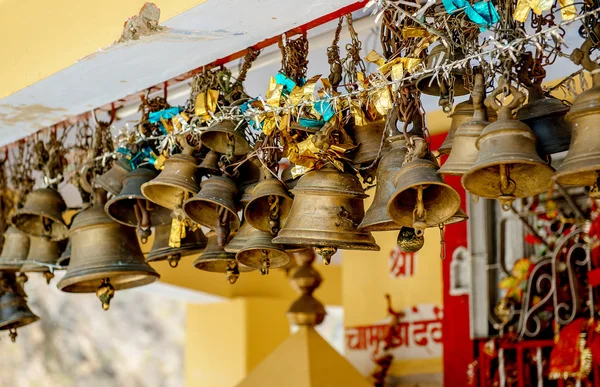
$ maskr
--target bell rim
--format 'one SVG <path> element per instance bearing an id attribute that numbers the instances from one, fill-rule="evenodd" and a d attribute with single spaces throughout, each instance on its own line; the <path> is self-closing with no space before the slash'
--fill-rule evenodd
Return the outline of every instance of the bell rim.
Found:
<path id="1" fill-rule="evenodd" d="M 159 206 L 172 210 L 176 207 L 174 205 L 171 209 L 170 202 L 160 200 L 158 201 L 154 200 L 150 197 L 146 191 L 146 187 L 153 187 L 166 186 L 172 188 L 177 188 L 186 193 L 188 197 L 192 197 L 199 192 L 199 187 L 196 185 L 184 183 L 186 184 L 186 186 L 178 185 L 173 183 L 165 182 L 154 182 L 150 181 L 141 185 L 142 194 L 144 198 Z M 164 203 L 169 204 L 169 206 L 165 206 Z"/>
<path id="2" fill-rule="evenodd" d="M 214 224 L 204 221 L 205 220 L 198 221 L 199 218 L 195 216 L 191 216 L 191 208 L 187 208 L 197 202 L 201 203 L 205 203 L 214 204 L 221 207 L 225 208 L 229 215 L 229 226 L 231 232 L 237 231 L 241 226 L 241 222 L 239 218 L 237 213 L 230 208 L 223 206 L 222 203 L 205 198 L 200 198 L 192 197 L 183 203 L 182 208 L 186 216 L 195 222 L 203 226 L 210 228 L 214 227 Z"/>
<path id="3" fill-rule="evenodd" d="M 561 167 L 555 171 L 552 177 L 552 181 L 556 183 L 561 185 L 574 186 L 591 186 L 595 184 L 596 180 L 588 175 L 589 174 L 596 173 L 596 177 L 600 175 L 600 169 L 592 165 L 585 167 L 577 168 L 577 170 L 562 170 L 561 172 Z M 579 177 L 579 180 L 586 183 L 571 183 L 567 178 L 574 176 Z"/>
<path id="4" fill-rule="evenodd" d="M 53 221 L 53 229 L 55 224 L 60 228 L 60 232 L 55 233 L 58 234 L 54 237 L 43 234 L 40 234 L 28 232 L 20 227 L 24 224 L 16 224 L 17 220 L 25 216 L 30 217 L 39 217 L 41 214 L 35 214 L 22 208 L 15 212 L 11 218 L 11 224 L 17 228 L 18 230 L 27 235 L 37 237 L 48 237 L 52 241 L 58 242 L 68 238 L 69 229 L 62 218 L 58 219 L 54 216 L 50 216 L 43 211 L 41 215 Z"/>
<path id="5" fill-rule="evenodd" d="M 248 140 L 234 129 L 229 132 L 219 128 L 213 128 L 209 127 L 204 131 L 200 134 L 200 139 L 201 143 L 213 151 L 222 154 L 226 153 L 226 149 L 214 149 L 210 146 L 211 141 L 206 139 L 208 136 L 212 136 L 217 133 L 228 133 L 232 134 L 238 138 L 240 142 L 241 147 L 238 147 L 236 142 L 233 154 L 235 156 L 239 156 L 244 155 L 250 152 L 251 148 Z M 241 151 L 237 149 L 242 148 Z M 234 123 L 234 128 L 236 126 Z M 214 146 L 216 144 L 211 144 Z"/>
<path id="6" fill-rule="evenodd" d="M 20 270 L 20 272 L 25 273 L 38 273 L 51 272 L 50 268 L 46 266 L 39 265 L 30 263 L 26 263 L 28 264 L 23 264 Z M 53 264 L 53 265 L 57 264 L 56 260 L 55 262 L 46 262 L 49 264 Z M 53 269 L 56 270 L 60 270 L 58 269 Z"/>
<path id="7" fill-rule="evenodd" d="M 292 259 L 289 254 L 284 251 L 286 250 L 279 250 L 272 248 L 264 249 L 253 247 L 241 251 L 235 254 L 235 259 L 240 263 L 248 267 L 255 269 L 259 269 L 262 267 L 261 263 L 252 261 L 250 256 L 246 254 L 257 250 L 270 250 L 270 254 L 269 258 L 270 262 L 270 268 L 275 269 L 284 267 L 289 264 Z M 274 256 L 272 255 L 273 251 L 274 252 L 278 253 Z"/>
<path id="8" fill-rule="evenodd" d="M 155 262 L 167 260 L 169 255 L 172 253 L 187 253 L 185 254 L 181 254 L 181 258 L 192 255 L 201 254 L 205 251 L 206 247 L 201 248 L 194 246 L 188 247 L 182 247 L 178 248 L 164 247 L 157 250 L 154 254 L 152 250 L 148 254 L 145 259 L 146 262 Z M 171 251 L 175 249 L 177 251 Z"/>
<path id="9" fill-rule="evenodd" d="M 399 225 L 390 219 L 384 220 L 372 220 L 365 223 L 366 217 L 365 214 L 365 218 L 357 228 L 361 231 L 371 232 L 390 231 L 398 230 L 403 227 Z"/>
<path id="10" fill-rule="evenodd" d="M 21 264 L 13 263 L 5 263 L 0 260 L 0 271 L 7 271 L 16 272 L 20 271 L 20 270 L 23 265 L 21 262 Z M 21 260 L 26 260 L 24 259 L 23 259 Z"/>
<path id="11" fill-rule="evenodd" d="M 146 285 L 150 284 L 158 280 L 160 276 L 152 267 L 146 264 L 149 269 L 140 270 L 140 263 L 133 265 L 123 265 L 119 266 L 120 271 L 115 269 L 111 270 L 104 267 L 97 267 L 96 270 L 105 270 L 101 272 L 94 273 L 94 268 L 87 268 L 70 273 L 67 269 L 67 274 L 57 284 L 58 289 L 64 292 L 71 293 L 95 293 L 97 289 L 105 278 L 109 278 L 115 290 L 124 290 Z M 116 282 L 115 279 L 120 279 L 123 277 L 133 277 L 131 281 L 121 282 Z M 126 270 L 127 266 L 131 266 L 133 270 Z"/>
<path id="12" fill-rule="evenodd" d="M 124 198 L 113 197 L 106 203 L 104 207 L 104 211 L 109 218 L 113 221 L 125 226 L 130 227 L 137 227 L 137 223 L 131 223 L 124 220 L 118 218 L 111 213 L 111 208 L 115 208 L 111 205 L 116 204 L 122 201 L 139 199 L 144 200 L 150 200 L 142 195 L 128 195 Z M 152 210 L 150 213 L 150 221 L 151 227 L 160 226 L 170 224 L 170 221 L 164 222 L 157 221 L 160 217 L 155 215 Z M 160 207 L 158 210 L 164 209 L 169 210 L 153 202 L 154 205 Z"/>
<path id="13" fill-rule="evenodd" d="M 454 89 L 454 96 L 461 96 L 468 95 L 469 92 L 464 85 L 462 72 L 457 70 L 452 70 L 451 73 L 455 78 Z M 430 75 L 425 75 L 416 81 L 415 86 L 420 92 L 427 95 L 436 96 L 440 96 L 440 93 L 432 93 L 427 91 L 433 87 L 428 86 L 430 81 L 433 77 L 432 73 Z"/>
<path id="14" fill-rule="evenodd" d="M 24 318 L 20 316 L 10 318 L 6 321 L 0 322 L 0 330 L 18 329 L 36 322 L 40 320 L 40 317 L 36 315 L 30 310 L 27 312 L 20 312 L 17 314 L 26 315 L 28 316 Z"/>
<path id="15" fill-rule="evenodd" d="M 240 273 L 245 272 L 251 272 L 257 269 L 241 264 L 235 257 L 232 259 L 227 259 L 211 258 L 200 261 L 200 258 L 196 259 L 193 264 L 194 268 L 204 271 L 208 272 L 217 273 L 225 273 L 227 266 L 226 262 L 237 261 L 238 265 L 238 269 Z M 221 262 L 223 265 L 222 267 L 220 264 Z"/>
<path id="16" fill-rule="evenodd" d="M 359 242 L 349 243 L 336 240 L 329 240 L 324 237 L 320 240 L 316 240 L 311 238 L 279 235 L 273 239 L 274 243 L 289 245 L 297 245 L 315 247 L 335 247 L 342 250 L 354 250 L 375 251 L 379 251 L 381 250 L 380 246 L 376 244 L 375 239 L 367 233 L 361 233 L 368 235 L 372 242 Z M 294 233 L 301 231 L 314 231 L 307 229 L 303 230 L 295 228 Z"/>
<path id="17" fill-rule="evenodd" d="M 531 120 L 538 119 L 542 117 L 550 117 L 559 116 L 564 117 L 570 111 L 569 107 L 563 104 L 556 98 L 552 97 L 550 98 L 546 97 L 528 103 L 522 106 L 517 112 L 515 118 L 516 120 L 525 122 Z M 541 112 L 537 113 L 533 110 L 539 105 L 548 104 L 546 101 L 551 101 L 550 103 L 555 104 L 557 108 L 553 111 L 548 112 L 544 113 Z M 558 110 L 559 105 L 563 107 Z"/>

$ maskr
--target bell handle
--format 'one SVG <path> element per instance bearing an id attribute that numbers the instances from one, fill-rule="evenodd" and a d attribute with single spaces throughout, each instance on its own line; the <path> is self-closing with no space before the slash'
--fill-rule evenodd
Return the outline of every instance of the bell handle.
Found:
<path id="1" fill-rule="evenodd" d="M 475 74 L 473 91 L 471 93 L 473 104 L 475 108 L 483 108 L 483 105 L 485 97 L 485 90 L 483 74 L 479 72 Z"/>
<path id="2" fill-rule="evenodd" d="M 574 49 L 570 56 L 571 61 L 577 65 L 581 65 L 584 69 L 592 73 L 594 87 L 600 85 L 600 65 L 591 59 L 590 54 L 592 50 L 596 45 L 590 36 L 584 42 L 580 48 Z M 594 27 L 594 33 L 596 36 L 600 35 L 600 24 L 597 23 Z"/>
<path id="3" fill-rule="evenodd" d="M 506 80 L 502 79 L 499 82 L 498 86 L 485 100 L 485 105 L 490 108 L 498 112 L 498 116 L 503 115 L 502 119 L 511 119 L 512 111 L 518 107 L 523 103 L 525 99 L 525 95 L 511 84 L 507 85 L 510 92 L 509 94 L 513 97 L 512 101 L 508 105 L 504 105 L 498 102 L 496 97 L 502 93 L 503 93 Z"/>

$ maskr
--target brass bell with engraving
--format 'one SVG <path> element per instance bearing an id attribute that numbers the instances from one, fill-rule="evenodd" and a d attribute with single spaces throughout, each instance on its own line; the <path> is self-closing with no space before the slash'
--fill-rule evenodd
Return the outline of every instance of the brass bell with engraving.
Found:
<path id="1" fill-rule="evenodd" d="M 0 256 L 0 270 L 9 271 L 19 271 L 22 265 L 22 261 L 27 259 L 30 246 L 30 237 L 27 235 L 21 232 L 15 227 L 10 225 L 4 234 L 4 242 Z"/>
<path id="2" fill-rule="evenodd" d="M 183 209 L 188 217 L 195 222 L 212 230 L 216 231 L 220 246 L 224 246 L 230 233 L 238 230 L 240 223 L 237 213 L 235 199 L 238 193 L 238 189 L 235 183 L 227 177 L 223 176 L 213 176 L 202 182 L 200 192 L 195 196 L 184 203 Z"/>
<path id="3" fill-rule="evenodd" d="M 322 169 L 309 172 L 302 176 L 293 190 L 294 200 L 287 220 L 284 226 L 273 240 L 276 244 L 310 246 L 314 246 L 327 264 L 337 249 L 364 250 L 379 251 L 379 247 L 370 233 L 357 229 L 364 216 L 364 205 L 363 201 L 366 196 L 360 182 L 356 176 L 349 173 L 341 172 L 330 164 L 326 164 Z"/>
<path id="4" fill-rule="evenodd" d="M 60 290 L 71 293 L 96 293 L 97 297 L 101 300 L 103 309 L 108 310 L 110 303 L 115 291 L 149 284 L 157 280 L 159 276 L 145 261 L 133 228 L 124 226 L 114 221 L 106 215 L 104 208 L 106 201 L 106 193 L 102 191 L 95 191 L 93 206 L 77 215 L 74 220 L 69 233 L 72 244 L 71 258 L 66 274 L 57 285 Z"/>
<path id="5" fill-rule="evenodd" d="M 513 99 L 510 104 L 501 107 L 495 100 L 496 96 L 504 90 L 500 85 L 485 101 L 485 104 L 498 110 L 498 120 L 486 127 L 476 142 L 479 152 L 477 160 L 470 170 L 463 175 L 462 184 L 471 194 L 490 199 L 497 199 L 501 202 L 503 210 L 509 210 L 514 199 L 532 196 L 543 192 L 549 188 L 553 171 L 538 155 L 536 148 L 536 137 L 528 126 L 523 123 L 512 118 L 512 111 L 523 102 L 525 96 L 511 85 L 510 89 Z"/>
<path id="6" fill-rule="evenodd" d="M 27 258 L 28 263 L 24 263 L 19 272 L 26 273 L 39 272 L 43 274 L 49 284 L 54 275 L 54 268 L 48 265 L 56 265 L 63 249 L 61 247 L 60 243 L 56 242 L 44 237 L 31 237 L 30 238 L 30 246 Z M 65 242 L 62 247 L 66 246 Z"/>
<path id="7" fill-rule="evenodd" d="M 348 128 L 348 133 L 357 146 L 353 153 L 352 160 L 353 164 L 358 165 L 364 165 L 375 161 L 379 153 L 382 138 L 386 125 L 386 119 L 382 119 L 377 121 L 368 122 L 364 125 L 353 125 Z M 388 144 L 384 142 L 383 154 L 389 149 Z"/>
<path id="8" fill-rule="evenodd" d="M 180 247 L 176 248 L 169 246 L 169 241 L 171 224 L 155 226 L 154 239 L 152 247 L 146 258 L 146 262 L 153 262 L 166 260 L 172 268 L 177 267 L 182 256 L 196 255 L 203 252 L 207 245 L 207 238 L 199 227 L 196 231 L 187 230 L 185 238 L 181 238 Z"/>
<path id="9" fill-rule="evenodd" d="M 14 342 L 17 336 L 17 329 L 35 322 L 40 318 L 34 314 L 27 305 L 27 296 L 22 286 L 18 281 L 15 273 L 7 271 L 0 271 L 0 330 L 8 330 L 10 338 Z"/>
<path id="10" fill-rule="evenodd" d="M 268 274 L 270 269 L 281 268 L 285 266 L 289 263 L 290 257 L 285 251 L 283 246 L 272 242 L 272 233 L 253 228 L 244 246 L 240 251 L 236 253 L 236 259 L 242 264 L 260 270 L 261 274 Z"/>
<path id="11" fill-rule="evenodd" d="M 122 189 L 123 180 L 128 173 L 132 170 L 131 166 L 128 160 L 124 158 L 121 158 L 114 162 L 111 168 L 105 173 L 101 175 L 96 176 L 93 180 L 94 184 L 112 194 L 117 196 Z"/>
<path id="12" fill-rule="evenodd" d="M 235 253 L 228 252 L 221 246 L 219 246 L 216 233 L 213 231 L 209 231 L 207 235 L 208 240 L 206 248 L 202 254 L 194 261 L 193 266 L 200 270 L 211 272 L 225 273 L 227 280 L 232 284 L 236 282 L 239 277 L 240 272 L 249 272 L 256 269 L 244 265 L 237 261 Z"/>
<path id="13" fill-rule="evenodd" d="M 229 158 L 233 156 L 241 156 L 250 152 L 251 148 L 243 133 L 244 125 L 243 121 L 236 122 L 234 121 L 225 119 L 217 122 L 201 133 L 200 138 L 201 143 L 210 149 L 219 153 L 225 155 Z"/>
<path id="14" fill-rule="evenodd" d="M 472 118 L 467 122 L 460 125 L 454 135 L 452 149 L 449 156 L 438 172 L 443 175 L 462 175 L 468 171 L 477 160 L 479 151 L 476 145 L 477 140 L 482 132 L 488 125 L 486 110 L 483 102 L 485 98 L 485 87 L 483 83 L 483 74 L 479 73 L 475 75 L 474 88 L 472 93 L 473 107 L 474 109 Z"/>
<path id="15" fill-rule="evenodd" d="M 21 231 L 31 236 L 47 237 L 54 241 L 59 241 L 67 238 L 68 228 L 63 219 L 62 214 L 66 209 L 66 205 L 60 193 L 54 189 L 48 188 L 42 188 L 34 191 L 27 195 L 24 206 L 16 211 L 11 220 L 12 224 Z"/>

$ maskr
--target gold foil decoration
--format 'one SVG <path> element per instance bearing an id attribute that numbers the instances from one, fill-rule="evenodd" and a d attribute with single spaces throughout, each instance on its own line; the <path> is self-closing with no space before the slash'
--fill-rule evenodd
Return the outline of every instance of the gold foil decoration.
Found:
<path id="1" fill-rule="evenodd" d="M 169 239 L 169 246 L 173 248 L 178 248 L 181 246 L 182 230 L 182 229 L 185 230 L 185 228 L 180 220 L 176 218 L 173 218 L 172 221 L 170 234 Z"/>
<path id="2" fill-rule="evenodd" d="M 196 98 L 195 109 L 195 115 L 203 118 L 207 119 L 211 117 L 209 113 L 213 113 L 215 112 L 219 95 L 219 91 L 217 90 L 210 89 L 205 92 L 199 93 Z"/>
<path id="3" fill-rule="evenodd" d="M 312 170 L 314 168 L 311 168 L 299 165 L 295 165 L 291 170 L 292 178 L 295 179 L 300 176 Z"/>
<path id="4" fill-rule="evenodd" d="M 559 4 L 561 8 L 560 9 L 561 15 L 563 20 L 571 20 L 575 17 L 577 13 L 577 9 L 574 5 L 574 1 L 572 0 L 558 0 Z"/>
<path id="5" fill-rule="evenodd" d="M 279 106 L 280 101 L 283 90 L 283 85 L 277 84 L 275 78 L 271 76 L 268 89 L 265 96 L 268 104 L 274 106 Z"/>
<path id="6" fill-rule="evenodd" d="M 302 141 L 297 144 L 298 148 L 298 152 L 300 156 L 316 157 L 317 154 L 320 153 L 320 149 L 313 144 L 313 139 L 314 135 L 310 135 L 306 140 Z"/>
<path id="7" fill-rule="evenodd" d="M 164 118 L 162 117 L 160 117 L 160 120 L 163 126 L 167 132 L 168 133 L 174 132 L 173 131 L 173 127 L 171 123 Z"/>
<path id="8" fill-rule="evenodd" d="M 429 33 L 425 28 L 417 27 L 404 27 L 402 30 L 402 36 L 405 38 L 429 37 Z"/>
<path id="9" fill-rule="evenodd" d="M 393 104 L 389 88 L 385 87 L 371 91 L 369 94 L 370 100 L 372 104 L 376 110 L 380 115 L 385 116 L 392 108 Z"/>
<path id="10" fill-rule="evenodd" d="M 513 13 L 513 18 L 517 21 L 522 22 L 522 23 L 526 21 L 530 11 L 532 7 L 531 6 L 531 0 L 518 0 L 516 7 Z"/>
<path id="11" fill-rule="evenodd" d="M 352 115 L 354 119 L 354 125 L 359 126 L 363 126 L 367 124 L 367 120 L 365 116 L 364 112 L 358 102 L 353 100 L 351 103 L 350 110 Z"/>
<path id="12" fill-rule="evenodd" d="M 413 53 L 413 57 L 419 57 L 422 51 L 426 49 L 434 42 L 439 38 L 437 35 L 433 35 L 426 37 L 422 38 L 418 44 Z"/>
<path id="13" fill-rule="evenodd" d="M 269 114 L 265 116 L 264 120 L 262 122 L 262 132 L 267 136 L 271 134 L 275 129 L 277 127 L 275 119 L 273 113 L 269 113 Z"/>
<path id="14" fill-rule="evenodd" d="M 366 61 L 377 64 L 379 67 L 383 66 L 386 62 L 385 58 L 384 58 L 379 54 L 376 51 L 372 50 L 365 58 Z"/>
<path id="15" fill-rule="evenodd" d="M 154 162 L 154 166 L 156 170 L 160 170 L 164 169 L 164 163 L 167 159 L 167 157 L 163 154 L 159 154 L 161 155 L 157 156 Z"/>
<path id="16" fill-rule="evenodd" d="M 323 86 L 323 89 L 328 90 L 332 90 L 332 86 L 328 78 L 321 78 L 321 82 Z"/>

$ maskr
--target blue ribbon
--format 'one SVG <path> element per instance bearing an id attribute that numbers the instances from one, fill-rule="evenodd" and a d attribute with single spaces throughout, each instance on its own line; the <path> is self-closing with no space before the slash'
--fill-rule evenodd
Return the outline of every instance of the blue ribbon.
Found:
<path id="1" fill-rule="evenodd" d="M 447 13 L 452 14 L 456 13 L 460 9 L 464 9 L 464 11 L 471 21 L 477 24 L 483 32 L 484 31 L 499 21 L 500 18 L 496 10 L 491 1 L 481 1 L 477 2 L 472 5 L 466 0 L 442 0 L 442 1 Z"/>
<path id="2" fill-rule="evenodd" d="M 313 106 L 313 107 L 322 117 L 325 122 L 329 121 L 334 115 L 335 113 L 333 107 L 333 106 L 329 100 L 320 100 L 316 102 L 315 102 Z"/>
<path id="3" fill-rule="evenodd" d="M 321 128 L 325 123 L 326 122 L 322 120 L 318 120 L 307 118 L 300 118 L 299 121 L 300 125 L 307 128 Z"/>
<path id="4" fill-rule="evenodd" d="M 287 95 L 288 94 L 293 90 L 296 85 L 296 83 L 288 77 L 282 73 L 278 72 L 275 78 L 276 82 L 276 83 L 283 86 L 283 94 Z"/>
<path id="5" fill-rule="evenodd" d="M 153 124 L 160 122 L 160 118 L 166 119 L 170 119 L 174 117 L 178 114 L 183 111 L 183 107 L 175 106 L 177 107 L 173 107 L 165 109 L 155 112 L 151 112 L 149 115 L 149 122 Z"/>

